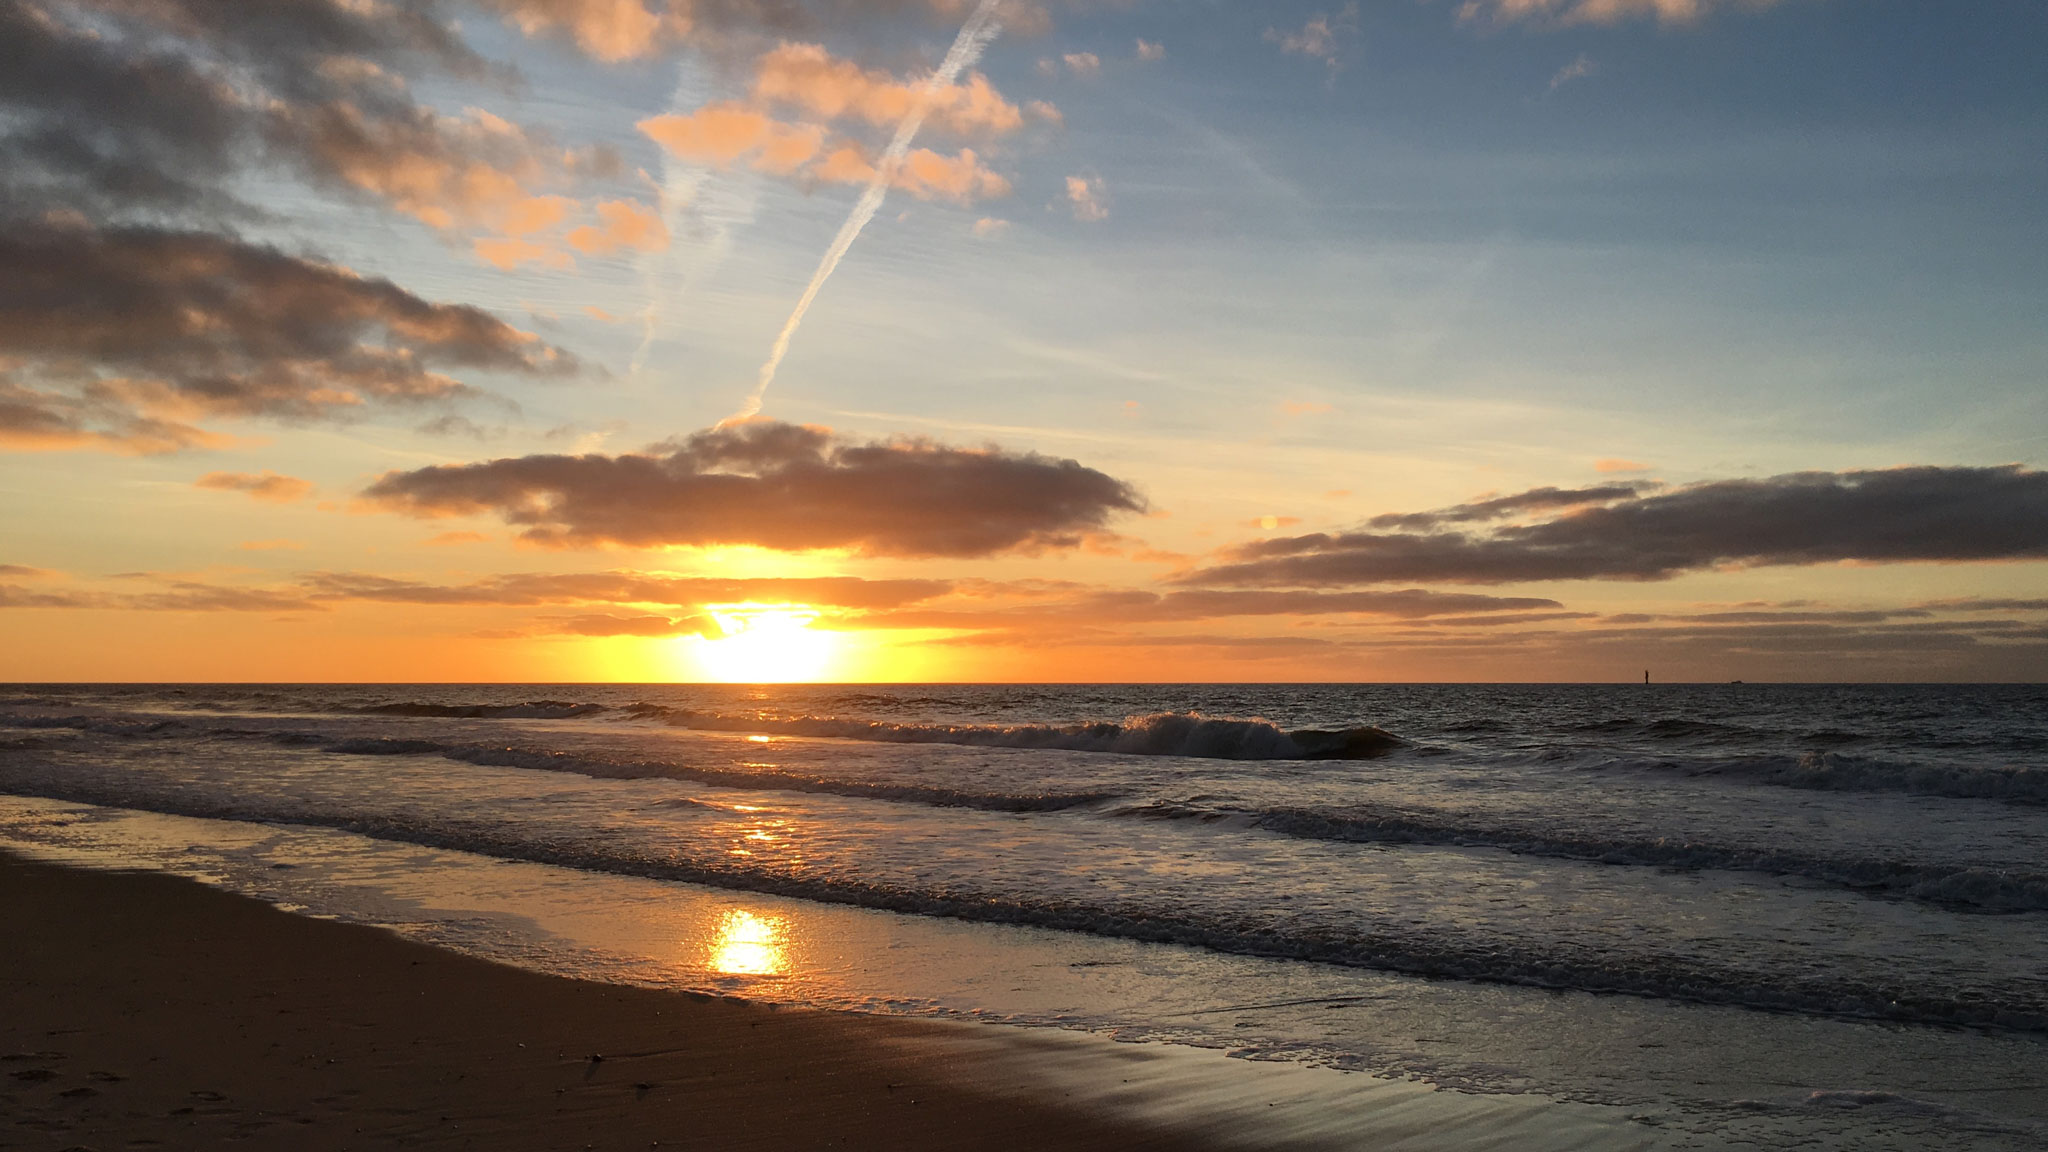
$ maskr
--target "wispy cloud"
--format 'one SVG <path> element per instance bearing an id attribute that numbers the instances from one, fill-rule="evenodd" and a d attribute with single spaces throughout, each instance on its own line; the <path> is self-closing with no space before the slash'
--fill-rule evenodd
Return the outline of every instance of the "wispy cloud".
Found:
<path id="1" fill-rule="evenodd" d="M 1347 4 L 1335 14 L 1318 13 L 1308 19 L 1300 29 L 1286 31 L 1269 26 L 1264 35 L 1267 41 L 1278 45 L 1283 53 L 1295 54 L 1321 61 L 1332 77 L 1345 66 L 1349 50 L 1358 40 L 1360 28 L 1360 11 L 1357 2 Z"/>
<path id="2" fill-rule="evenodd" d="M 259 501 L 279 503 L 293 503 L 313 493 L 314 486 L 309 481 L 265 470 L 257 474 L 219 471 L 207 473 L 195 481 L 195 486 L 203 489 L 244 493 Z"/>
<path id="3" fill-rule="evenodd" d="M 1108 218 L 1109 210 L 1103 183 L 1098 176 L 1070 175 L 1065 180 L 1066 200 L 1075 219 L 1084 222 L 1099 222 Z"/>
<path id="4" fill-rule="evenodd" d="M 1544 21 L 1565 24 L 1611 24 L 1635 18 L 1653 18 L 1668 25 L 1692 23 L 1718 8 L 1735 7 L 1753 10 L 1772 6 L 1779 0 L 1466 0 L 1458 9 L 1459 20 L 1467 22 L 1480 21 L 1507 23 L 1522 21 Z"/>
<path id="5" fill-rule="evenodd" d="M 1553 92 L 1566 84 L 1594 75 L 1597 69 L 1595 64 L 1587 54 L 1582 53 L 1571 62 L 1559 69 L 1550 79 L 1548 89 Z"/>

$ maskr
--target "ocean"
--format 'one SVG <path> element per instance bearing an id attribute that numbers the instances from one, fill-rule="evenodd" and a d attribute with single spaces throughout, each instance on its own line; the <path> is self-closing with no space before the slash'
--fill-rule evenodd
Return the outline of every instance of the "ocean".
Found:
<path id="1" fill-rule="evenodd" d="M 1611 1116 L 1621 1147 L 2048 1148 L 2048 688 L 2036 686 L 1414 685 L 703 686 L 699 685 L 21 685 L 0 689 L 0 848 L 77 865 L 174 871 L 310 914 L 384 925 L 439 945 L 562 974 L 820 1007 L 1057 1029 L 1224 1052 Z"/>

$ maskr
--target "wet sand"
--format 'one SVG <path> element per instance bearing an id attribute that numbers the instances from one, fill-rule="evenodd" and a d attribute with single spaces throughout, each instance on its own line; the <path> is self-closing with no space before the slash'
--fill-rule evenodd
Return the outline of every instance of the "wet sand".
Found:
<path id="1" fill-rule="evenodd" d="M 574 981 L 514 969 L 412 943 L 380 930 L 301 917 L 186 880 L 158 875 L 74 871 L 0 856 L 0 917 L 9 939 L 0 949 L 0 1149 L 240 1148 L 269 1149 L 473 1148 L 500 1150 L 703 1148 L 1158 1149 L 1202 1147 L 1193 1137 L 1064 1104 L 949 1041 L 959 1030 L 913 1021 L 779 1009 L 730 1000 Z"/>

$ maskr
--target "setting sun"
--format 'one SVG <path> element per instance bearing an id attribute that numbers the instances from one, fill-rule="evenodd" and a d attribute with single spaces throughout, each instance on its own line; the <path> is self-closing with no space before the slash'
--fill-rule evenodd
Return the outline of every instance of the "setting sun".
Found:
<path id="1" fill-rule="evenodd" d="M 813 681 L 823 678 L 839 654 L 840 639 L 837 633 L 812 629 L 819 612 L 801 605 L 764 605 L 748 604 L 708 606 L 706 613 L 715 622 L 720 634 L 715 637 L 694 636 L 687 640 L 693 660 L 706 678 L 725 683 L 776 683 Z"/>

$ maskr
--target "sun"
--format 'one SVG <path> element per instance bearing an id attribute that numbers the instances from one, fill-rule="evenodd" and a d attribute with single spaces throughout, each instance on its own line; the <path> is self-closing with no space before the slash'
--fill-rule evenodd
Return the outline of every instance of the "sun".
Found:
<path id="1" fill-rule="evenodd" d="M 727 683 L 784 683 L 820 680 L 832 665 L 841 643 L 838 634 L 810 628 L 820 614 L 807 606 L 746 604 L 710 605 L 705 609 L 720 631 L 716 637 L 694 636 L 688 640 L 696 664 L 709 679 Z"/>

